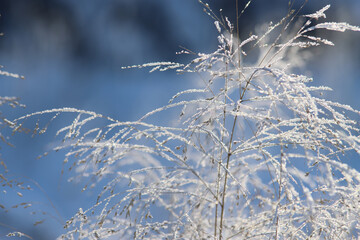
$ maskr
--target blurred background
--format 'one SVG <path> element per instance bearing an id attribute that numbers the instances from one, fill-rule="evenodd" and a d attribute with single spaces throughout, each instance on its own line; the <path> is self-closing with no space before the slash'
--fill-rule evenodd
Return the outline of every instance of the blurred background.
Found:
<path id="1" fill-rule="evenodd" d="M 0 0 L 0 31 L 4 34 L 0 39 L 0 64 L 4 66 L 3 70 L 24 75 L 25 80 L 0 76 L 0 96 L 17 96 L 26 107 L 13 109 L 8 107 L 1 107 L 2 114 L 11 119 L 33 112 L 52 108 L 71 107 L 94 111 L 121 120 L 135 120 L 154 108 L 164 105 L 176 93 L 192 85 L 192 75 L 177 75 L 173 72 L 148 73 L 148 69 L 122 70 L 120 67 L 157 61 L 171 61 L 185 63 L 190 57 L 174 54 L 184 47 L 195 52 L 211 52 L 217 48 L 217 32 L 212 20 L 203 12 L 201 4 L 194 0 L 104 0 L 100 1 L 78 0 Z M 50 153 L 47 157 L 37 159 L 38 156 L 49 150 L 59 139 L 53 138 L 56 131 L 74 118 L 70 115 L 53 122 L 45 135 L 33 137 L 29 134 L 17 134 L 9 139 L 15 147 L 10 147 L 1 143 L 0 156 L 7 164 L 10 176 L 32 186 L 33 190 L 22 192 L 24 196 L 20 200 L 15 191 L 0 195 L 0 203 L 10 208 L 8 212 L 0 212 L 0 240 L 10 231 L 21 231 L 36 239 L 54 239 L 63 232 L 62 223 L 74 215 L 81 206 L 84 210 L 93 204 L 97 197 L 91 192 L 80 193 L 82 185 L 67 182 L 65 177 L 61 175 L 63 154 Z M 326 46 L 312 51 L 316 56 L 310 61 L 305 72 L 313 76 L 315 85 L 328 85 L 336 91 L 326 94 L 328 98 L 350 105 L 360 110 L 360 43 L 360 32 L 335 33 L 327 32 L 326 36 L 335 43 L 335 47 Z M 257 25 L 271 21 L 276 22 L 287 14 L 288 0 L 254 0 L 240 19 L 240 35 L 246 37 Z M 303 10 L 302 15 L 312 13 L 328 4 L 333 6 L 326 12 L 328 21 L 341 21 L 360 26 L 360 0 L 322 1 L 309 1 Z M 233 21 L 235 17 L 235 0 L 208 2 L 216 14 L 220 10 Z M 39 211 L 32 215 L 32 209 L 20 209 L 10 207 L 23 201 L 31 201 L 36 208 L 49 210 L 45 215 Z M 360 170 L 360 163 L 353 161 L 352 166 Z M 239 5 L 243 8 L 247 2 L 239 0 Z M 304 1 L 295 1 L 295 5 L 300 6 Z M 35 223 L 47 219 L 41 224 Z"/>

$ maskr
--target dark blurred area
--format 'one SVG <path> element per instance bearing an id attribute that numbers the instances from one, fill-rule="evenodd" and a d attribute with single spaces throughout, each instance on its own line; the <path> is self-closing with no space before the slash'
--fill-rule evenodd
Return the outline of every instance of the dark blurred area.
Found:
<path id="1" fill-rule="evenodd" d="M 105 0 L 101 1 L 75 0 L 0 0 L 0 31 L 5 35 L 0 38 L 0 64 L 4 66 L 4 70 L 24 75 L 26 80 L 12 79 L 0 75 L 0 96 L 18 96 L 27 107 L 2 112 L 10 119 L 33 112 L 52 108 L 72 107 L 94 111 L 121 120 L 134 120 L 156 107 L 166 104 L 168 99 L 177 92 L 191 85 L 191 76 L 178 76 L 173 72 L 149 74 L 146 69 L 132 70 L 121 70 L 122 66 L 158 61 L 185 62 L 189 57 L 174 54 L 184 47 L 195 52 L 211 52 L 217 47 L 216 30 L 212 20 L 203 11 L 202 5 L 195 0 Z M 18 176 L 25 176 L 38 182 L 47 194 L 34 190 L 29 196 L 39 201 L 52 202 L 64 219 L 68 219 L 81 207 L 85 208 L 94 204 L 88 200 L 97 198 L 86 193 L 80 194 L 80 187 L 66 181 L 60 174 L 63 157 L 59 154 L 52 154 L 46 159 L 35 160 L 37 156 L 48 150 L 57 140 L 53 138 L 55 131 L 65 125 L 61 122 L 55 122 L 53 128 L 47 135 L 33 138 L 29 136 L 16 136 L 10 140 L 17 148 L 5 147 L 0 150 L 11 172 Z M 330 93 L 329 97 L 360 109 L 360 101 L 358 97 L 360 68 L 360 33 L 328 33 L 329 38 L 335 42 L 335 47 L 324 47 L 314 52 L 317 56 L 309 64 L 309 69 L 316 79 L 316 85 L 328 85 L 335 89 L 335 93 Z M 289 7 L 288 1 L 282 0 L 267 1 L 261 0 L 253 0 L 239 20 L 240 38 L 244 39 L 257 25 L 271 21 L 276 22 L 286 15 Z M 4 236 L 6 231 L 13 231 L 10 227 L 23 231 L 34 239 L 53 239 L 63 231 L 61 223 L 50 220 L 34 227 L 31 214 L 24 215 L 15 211 L 0 214 L 0 239 Z M 302 10 L 302 14 L 312 13 L 328 4 L 333 4 L 327 12 L 327 21 L 343 21 L 355 25 L 360 25 L 360 0 L 323 1 L 309 1 Z M 235 8 L 235 1 L 208 1 L 215 13 L 222 9 L 222 14 L 232 20 L 236 19 Z M 294 1 L 294 7 L 299 8 L 305 1 Z M 239 8 L 243 9 L 248 1 L 239 1 Z M 72 116 L 63 120 L 70 121 Z"/>

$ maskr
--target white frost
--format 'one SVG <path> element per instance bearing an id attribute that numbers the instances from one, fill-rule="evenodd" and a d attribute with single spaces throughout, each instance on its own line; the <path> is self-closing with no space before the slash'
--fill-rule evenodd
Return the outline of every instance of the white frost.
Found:
<path id="1" fill-rule="evenodd" d="M 324 12 L 329 9 L 331 5 L 328 5 L 324 7 L 316 12 L 312 14 L 304 15 L 304 17 L 312 18 L 317 20 L 318 18 L 322 18 L 320 17 L 326 18 L 326 16 Z"/>

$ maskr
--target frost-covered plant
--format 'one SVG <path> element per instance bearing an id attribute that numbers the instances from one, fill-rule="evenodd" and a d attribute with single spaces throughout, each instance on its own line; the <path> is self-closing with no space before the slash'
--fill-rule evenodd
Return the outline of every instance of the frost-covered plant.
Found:
<path id="1" fill-rule="evenodd" d="M 21 106 L 23 107 L 25 105 L 20 104 L 17 97 L 1 96 L 0 97 L 0 107 L 2 107 L 5 105 L 7 105 L 13 108 L 18 107 L 16 106 Z M 12 124 L 0 110 L 0 129 L 2 129 L 7 126 Z M 24 78 L 24 77 L 17 74 L 6 72 L 8 71 L 4 71 L 0 70 L 0 76 L 4 76 L 16 78 Z M 11 145 L 7 139 L 7 137 L 3 134 L 2 134 L 0 130 L 0 139 L 2 143 L 7 143 L 5 144 Z M 5 165 L 3 164 L 5 163 L 1 162 L 2 165 Z M 3 167 L 6 168 L 6 166 Z"/>
<path id="2" fill-rule="evenodd" d="M 9 176 L 9 172 L 7 166 L 5 162 L 1 157 L 1 151 L 0 153 L 0 210 L 3 211 L 2 213 L 9 211 L 9 207 L 4 203 L 4 199 L 9 195 L 15 194 L 21 199 L 23 195 L 22 192 L 31 188 L 25 185 L 23 181 L 20 181 L 12 176 Z M 14 123 L 8 120 L 5 113 L 0 110 L 0 151 L 4 144 L 11 146 L 14 146 L 9 142 L 9 137 L 2 131 L 9 126 L 13 126 Z M 20 107 L 24 107 L 24 105 L 20 104 L 17 97 L 0 96 L 0 106 L 2 110 L 5 106 L 9 106 L 12 108 Z M 6 71 L 0 70 L 0 76 L 10 77 L 15 78 L 25 78 L 19 74 L 11 73 Z M 7 231 L 12 231 L 17 230 L 6 223 L 0 220 L 0 229 L 4 229 Z M 29 203 L 21 202 L 19 204 L 13 203 L 12 208 L 18 207 L 19 206 L 25 208 L 30 207 Z M 11 236 L 23 236 L 29 238 L 29 236 L 20 232 L 13 232 L 8 234 Z M 16 129 L 17 132 L 19 129 Z"/>
<path id="3" fill-rule="evenodd" d="M 7 188 L 11 188 L 14 186 L 21 186 L 21 184 L 13 179 L 8 178 L 8 171 L 7 166 L 5 162 L 1 157 L 1 152 L 0 155 L 0 181 L 1 191 L 0 196 L 6 193 Z M 12 124 L 4 115 L 0 110 L 0 148 L 1 150 L 2 145 L 5 144 L 12 146 L 12 145 L 9 141 L 7 136 L 1 131 L 2 130 L 10 124 Z M 17 98 L 15 97 L 4 97 L 0 96 L 0 108 L 4 105 L 8 105 L 12 107 L 16 107 L 16 106 L 20 105 Z M 3 198 L 1 198 L 0 205 L 0 209 L 4 210 L 6 209 L 4 205 L 3 204 Z M 0 71 L 0 75 L 7 75 L 3 73 L 5 72 Z M 21 192 L 16 193 L 20 196 L 22 196 Z"/>
<path id="4" fill-rule="evenodd" d="M 161 62 L 129 67 L 152 67 L 151 71 L 175 69 L 180 73 L 196 73 L 201 87 L 179 92 L 164 106 L 149 112 L 137 121 L 123 122 L 92 112 L 70 108 L 55 109 L 33 113 L 14 120 L 15 126 L 21 126 L 25 120 L 39 115 L 50 114 L 53 120 L 61 114 L 76 114 L 74 121 L 58 131 L 57 135 L 63 136 L 63 143 L 54 150 L 66 150 L 65 164 L 75 172 L 72 179 L 88 183 L 83 188 L 101 186 L 100 192 L 92 208 L 81 210 L 64 225 L 67 231 L 60 239 L 172 239 L 347 239 L 360 237 L 360 173 L 341 160 L 345 154 L 351 153 L 358 159 L 360 151 L 359 123 L 350 118 L 360 113 L 349 106 L 323 99 L 322 92 L 331 90 L 327 87 L 311 85 L 312 78 L 293 72 L 302 60 L 303 49 L 321 44 L 334 45 L 331 41 L 311 35 L 317 28 L 342 32 L 346 30 L 360 31 L 360 28 L 344 23 L 316 22 L 326 17 L 325 12 L 329 5 L 312 14 L 299 16 L 300 9 L 291 11 L 276 24 L 271 24 L 260 33 L 241 41 L 238 37 L 238 32 L 227 18 L 217 17 L 207 4 L 200 1 L 208 15 L 214 19 L 219 35 L 219 46 L 214 52 L 207 54 L 200 53 L 188 64 Z M 150 119 L 156 114 L 168 114 L 169 119 L 159 125 Z M 47 130 L 38 123 L 34 132 L 42 133 Z M 179 117 L 174 121 L 171 116 L 175 111 Z M 250 57 L 258 60 L 248 61 Z M 293 22 L 299 18 L 301 22 Z"/>

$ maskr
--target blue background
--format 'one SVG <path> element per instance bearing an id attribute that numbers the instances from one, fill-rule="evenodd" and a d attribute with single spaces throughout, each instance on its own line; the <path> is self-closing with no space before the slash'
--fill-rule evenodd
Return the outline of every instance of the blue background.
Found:
<path id="1" fill-rule="evenodd" d="M 5 34 L 0 39 L 0 63 L 6 71 L 18 73 L 25 76 L 25 80 L 0 77 L 0 96 L 17 96 L 27 108 L 17 108 L 1 107 L 2 114 L 11 119 L 33 112 L 52 108 L 71 107 L 94 111 L 123 121 L 135 120 L 150 110 L 163 105 L 176 93 L 191 86 L 193 75 L 177 75 L 173 72 L 149 73 L 147 69 L 129 70 L 121 70 L 122 66 L 158 61 L 186 62 L 190 58 L 174 54 L 183 46 L 196 52 L 211 52 L 217 48 L 216 29 L 212 21 L 203 11 L 201 5 L 195 0 L 75 0 L 0 0 L 0 31 Z M 66 175 L 61 175 L 63 153 L 50 153 L 47 157 L 36 159 L 44 152 L 48 151 L 62 139 L 54 138 L 56 130 L 71 122 L 73 116 L 67 115 L 53 122 L 45 135 L 33 137 L 29 134 L 17 134 L 9 139 L 16 147 L 9 147 L 2 144 L 1 157 L 6 163 L 13 178 L 25 181 L 33 187 L 33 191 L 23 191 L 24 197 L 20 199 L 10 189 L 7 194 L 2 194 L 0 201 L 8 206 L 26 200 L 34 203 L 34 208 L 44 208 L 50 213 L 56 215 L 55 207 L 63 220 L 70 218 L 81 207 L 85 209 L 93 204 L 96 199 L 96 193 L 88 192 L 80 193 L 82 185 L 66 182 Z M 316 85 L 327 85 L 335 89 L 326 97 L 360 109 L 360 81 L 360 33 L 326 33 L 327 37 L 335 43 L 335 47 L 326 46 L 312 51 L 315 56 L 309 63 L 306 74 L 314 76 Z M 60 223 L 48 216 L 30 215 L 31 209 L 20 210 L 11 208 L 9 212 L 0 214 L 0 239 L 13 228 L 29 235 L 35 239 L 53 239 L 64 231 Z M 259 24 L 271 21 L 276 22 L 286 14 L 288 1 L 282 0 L 272 1 L 254 0 L 240 20 L 241 36 L 246 36 Z M 327 21 L 345 21 L 353 25 L 360 25 L 360 1 L 353 0 L 328 1 L 309 1 L 302 14 L 312 13 L 329 3 L 333 5 L 327 12 Z M 218 1 L 208 2 L 216 13 L 220 7 L 225 15 L 234 20 L 235 8 L 235 1 Z M 48 219 L 42 224 L 33 226 L 35 220 Z M 352 165 L 359 169 L 360 163 L 353 161 Z M 31 181 L 35 181 L 44 189 L 42 191 Z M 239 1 L 241 6 L 245 6 L 246 1 Z"/>

